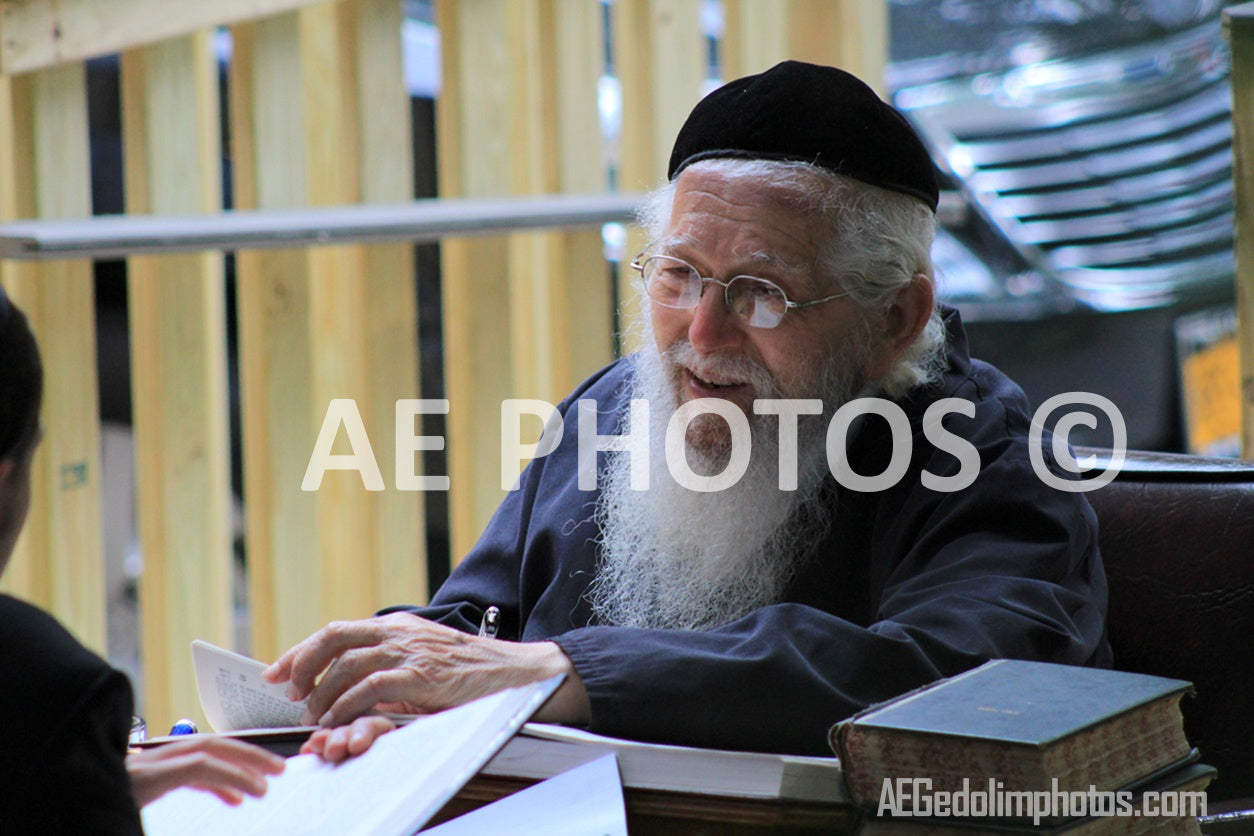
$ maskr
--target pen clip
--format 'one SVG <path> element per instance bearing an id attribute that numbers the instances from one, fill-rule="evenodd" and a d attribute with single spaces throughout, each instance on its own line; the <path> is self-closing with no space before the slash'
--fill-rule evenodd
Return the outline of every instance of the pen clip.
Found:
<path id="1" fill-rule="evenodd" d="M 479 628 L 478 635 L 480 637 L 495 638 L 499 630 L 499 617 L 500 611 L 498 607 L 494 606 L 489 606 L 483 614 Z"/>

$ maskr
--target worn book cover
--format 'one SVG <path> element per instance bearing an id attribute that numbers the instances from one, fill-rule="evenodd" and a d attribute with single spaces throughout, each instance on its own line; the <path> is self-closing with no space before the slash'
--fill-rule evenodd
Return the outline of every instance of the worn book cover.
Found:
<path id="1" fill-rule="evenodd" d="M 985 784 L 991 779 L 1009 790 L 1050 790 L 1055 778 L 1061 790 L 1114 790 L 1189 757 L 1191 749 L 1184 733 L 1179 701 L 1192 688 L 1188 682 L 1125 672 L 1013 660 L 997 660 L 872 707 L 834 726 L 830 738 L 852 796 L 859 805 L 878 800 L 886 779 L 927 778 L 935 791 L 955 791 L 964 784 Z"/>

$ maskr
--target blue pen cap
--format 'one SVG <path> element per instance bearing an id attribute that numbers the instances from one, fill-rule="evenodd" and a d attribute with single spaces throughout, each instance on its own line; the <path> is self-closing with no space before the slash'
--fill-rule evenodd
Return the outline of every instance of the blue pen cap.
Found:
<path id="1" fill-rule="evenodd" d="M 195 722 L 190 719 L 184 718 L 175 723 L 172 727 L 169 734 L 173 736 L 176 735 L 185 735 L 198 733 L 198 728 Z"/>

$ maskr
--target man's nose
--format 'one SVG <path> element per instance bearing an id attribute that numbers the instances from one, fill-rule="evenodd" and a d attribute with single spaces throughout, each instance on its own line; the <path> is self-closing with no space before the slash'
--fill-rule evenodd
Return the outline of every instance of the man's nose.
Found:
<path id="1" fill-rule="evenodd" d="M 701 297 L 691 313 L 691 319 L 688 329 L 688 338 L 694 349 L 703 353 L 710 352 L 735 346 L 744 338 L 742 324 L 738 316 L 727 306 L 723 287 L 712 282 L 708 282 L 703 285 Z"/>

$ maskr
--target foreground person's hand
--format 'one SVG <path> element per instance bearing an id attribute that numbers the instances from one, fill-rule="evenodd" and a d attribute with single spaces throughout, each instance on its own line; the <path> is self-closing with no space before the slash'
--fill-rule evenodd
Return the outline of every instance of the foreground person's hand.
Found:
<path id="1" fill-rule="evenodd" d="M 285 765 L 284 759 L 257 746 L 228 738 L 211 735 L 196 735 L 184 740 L 128 753 L 126 763 L 136 804 L 141 807 L 178 787 L 189 786 L 211 792 L 229 804 L 238 805 L 246 795 L 263 796 L 267 786 L 266 776 L 282 773 Z"/>
<path id="2" fill-rule="evenodd" d="M 358 718 L 348 725 L 316 730 L 299 750 L 303 754 L 316 754 L 325 760 L 334 763 L 338 763 L 365 752 L 379 737 L 395 728 L 394 723 L 386 717 L 378 715 L 371 715 Z"/>

